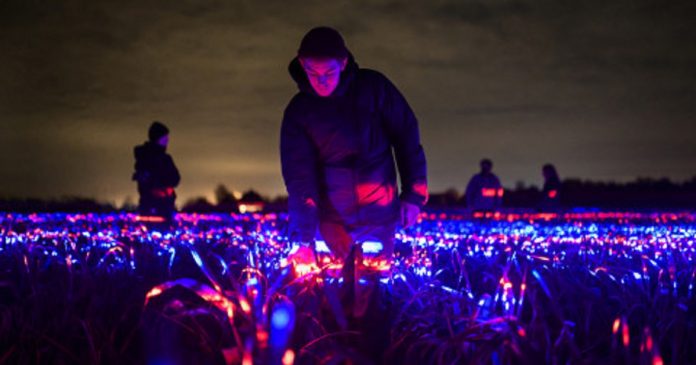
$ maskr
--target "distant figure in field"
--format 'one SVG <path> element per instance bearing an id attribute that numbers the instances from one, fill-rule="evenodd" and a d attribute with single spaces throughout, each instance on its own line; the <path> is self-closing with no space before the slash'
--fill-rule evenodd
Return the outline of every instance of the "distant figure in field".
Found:
<path id="1" fill-rule="evenodd" d="M 180 175 L 170 155 L 165 152 L 169 141 L 169 129 L 163 124 L 155 120 L 150 127 L 148 134 L 149 140 L 143 144 L 134 148 L 135 161 L 135 172 L 131 179 L 137 182 L 140 197 L 139 204 L 139 212 L 143 215 L 162 217 L 170 221 L 175 213 L 175 205 L 176 195 L 174 189 L 180 183 Z"/>
<path id="2" fill-rule="evenodd" d="M 542 173 L 544 178 L 544 182 L 541 201 L 540 202 L 540 209 L 546 211 L 560 209 L 560 196 L 561 182 L 556 169 L 553 164 L 545 164 L 542 169 Z"/>
<path id="3" fill-rule="evenodd" d="M 480 172 L 472 177 L 468 184 L 465 192 L 465 196 L 467 207 L 475 211 L 491 211 L 499 208 L 502 204 L 503 190 L 497 176 L 492 173 L 493 163 L 488 159 L 483 159 L 480 163 Z"/>

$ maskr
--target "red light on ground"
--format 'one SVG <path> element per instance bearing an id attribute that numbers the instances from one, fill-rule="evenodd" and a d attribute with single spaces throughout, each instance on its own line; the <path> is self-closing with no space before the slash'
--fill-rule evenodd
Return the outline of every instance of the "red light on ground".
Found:
<path id="1" fill-rule="evenodd" d="M 282 364 L 285 365 L 291 365 L 294 363 L 295 355 L 293 350 L 289 349 L 287 349 L 282 359 Z"/>
<path id="2" fill-rule="evenodd" d="M 630 342 L 630 338 L 628 325 L 625 321 L 623 324 L 622 333 L 622 338 L 624 346 L 628 347 L 628 346 Z"/>
<path id="3" fill-rule="evenodd" d="M 268 332 L 267 332 L 261 328 L 258 328 L 256 333 L 257 341 L 264 344 L 268 342 L 269 336 Z"/>
<path id="4" fill-rule="evenodd" d="M 136 221 L 146 222 L 157 223 L 161 223 L 165 221 L 165 218 L 157 216 L 138 216 L 137 218 L 136 216 Z"/>
<path id="5" fill-rule="evenodd" d="M 618 318 L 617 317 L 613 323 L 612 329 L 612 333 L 615 334 L 618 332 L 620 325 L 620 319 Z"/>

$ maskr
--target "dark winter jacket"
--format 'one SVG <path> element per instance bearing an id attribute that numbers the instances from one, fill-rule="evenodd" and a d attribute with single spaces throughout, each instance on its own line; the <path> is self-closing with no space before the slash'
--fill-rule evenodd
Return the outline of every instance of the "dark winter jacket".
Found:
<path id="1" fill-rule="evenodd" d="M 542 197 L 539 206 L 542 210 L 550 210 L 555 209 L 560 207 L 560 198 L 561 184 L 560 179 L 556 178 L 545 179 L 542 192 Z"/>
<path id="2" fill-rule="evenodd" d="M 492 173 L 478 173 L 472 177 L 466 187 L 465 196 L 468 207 L 475 210 L 487 210 L 499 208 L 502 204 L 503 190 L 497 176 Z"/>
<path id="3" fill-rule="evenodd" d="M 367 69 L 360 69 L 351 56 L 335 91 L 329 97 L 320 97 L 314 92 L 297 58 L 290 63 L 289 72 L 300 89 L 286 108 L 281 129 L 281 152 L 282 172 L 289 196 L 289 208 L 292 237 L 305 240 L 314 238 L 318 220 L 340 223 L 348 227 L 393 223 L 398 220 L 400 203 L 397 194 L 395 158 L 401 182 L 400 199 L 423 206 L 427 199 L 426 160 L 420 141 L 417 120 L 405 99 L 391 82 L 381 73 Z"/>
<path id="4" fill-rule="evenodd" d="M 134 153 L 136 161 L 135 166 L 135 172 L 132 179 L 137 181 L 140 200 L 141 209 L 149 212 L 155 214 L 165 213 L 169 210 L 173 210 L 176 196 L 173 189 L 180 183 L 180 175 L 170 155 L 165 152 L 165 148 L 153 142 L 147 142 L 134 148 Z"/>

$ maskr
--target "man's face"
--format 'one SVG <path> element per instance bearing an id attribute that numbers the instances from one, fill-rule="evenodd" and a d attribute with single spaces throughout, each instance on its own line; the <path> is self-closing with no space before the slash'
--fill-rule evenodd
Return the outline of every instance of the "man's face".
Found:
<path id="1" fill-rule="evenodd" d="M 484 173 L 490 173 L 492 169 L 492 164 L 488 162 L 483 162 L 480 164 L 481 172 Z"/>
<path id="2" fill-rule="evenodd" d="M 163 147 L 166 148 L 168 144 L 169 140 L 169 135 L 164 135 L 166 136 L 163 136 L 157 140 L 157 144 L 158 144 Z"/>
<path id="3" fill-rule="evenodd" d="M 347 63 L 347 59 L 340 60 L 338 59 L 327 59 L 301 58 L 300 62 L 304 70 L 311 85 L 317 94 L 322 97 L 326 97 L 330 96 L 339 84 L 341 72 L 345 69 Z"/>

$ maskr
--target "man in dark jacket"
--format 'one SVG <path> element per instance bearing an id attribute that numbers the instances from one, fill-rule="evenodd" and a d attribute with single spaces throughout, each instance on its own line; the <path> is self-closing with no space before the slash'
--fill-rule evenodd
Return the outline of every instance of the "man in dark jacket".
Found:
<path id="1" fill-rule="evenodd" d="M 480 160 L 480 172 L 472 177 L 467 185 L 465 192 L 465 196 L 467 207 L 475 211 L 484 212 L 492 211 L 500 208 L 504 191 L 497 176 L 491 172 L 493 165 L 491 160 L 487 159 Z"/>
<path id="2" fill-rule="evenodd" d="M 539 205 L 539 209 L 543 211 L 557 211 L 560 207 L 560 198 L 561 182 L 555 166 L 552 164 L 545 164 L 542 168 L 542 172 L 544 179 L 542 194 L 542 198 Z"/>
<path id="3" fill-rule="evenodd" d="M 169 131 L 166 126 L 156 121 L 150 126 L 148 134 L 149 140 L 143 144 L 134 148 L 135 161 L 135 172 L 131 179 L 138 182 L 138 191 L 140 195 L 139 210 L 141 215 L 156 216 L 171 220 L 175 212 L 175 203 L 176 195 L 174 189 L 180 183 L 180 175 L 170 155 L 166 153 L 169 137 Z"/>
<path id="4" fill-rule="evenodd" d="M 354 244 L 366 241 L 381 241 L 383 248 L 379 257 L 389 264 L 393 251 L 393 242 L 396 225 L 408 226 L 414 223 L 427 198 L 426 163 L 424 152 L 420 142 L 417 120 L 407 102 L 394 85 L 381 73 L 359 67 L 346 47 L 340 34 L 332 28 L 320 27 L 311 30 L 303 38 L 296 58 L 290 62 L 289 71 L 299 90 L 286 108 L 282 124 L 280 149 L 283 175 L 289 196 L 290 240 L 301 244 L 300 249 L 313 260 L 311 248 L 318 230 L 337 260 L 345 260 Z M 397 193 L 397 166 L 401 182 L 401 194 Z"/>

